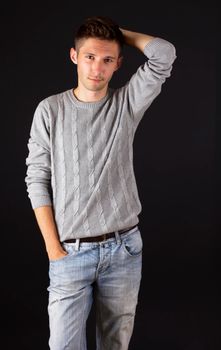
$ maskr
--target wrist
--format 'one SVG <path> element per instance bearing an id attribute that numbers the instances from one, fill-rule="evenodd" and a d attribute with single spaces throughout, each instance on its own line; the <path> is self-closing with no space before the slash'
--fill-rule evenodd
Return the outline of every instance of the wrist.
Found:
<path id="1" fill-rule="evenodd" d="M 50 261 L 51 260 L 57 260 L 62 257 L 66 255 L 67 255 L 67 253 L 63 248 L 60 243 L 59 245 L 53 246 L 51 246 L 47 248 L 47 253 Z"/>
<path id="2" fill-rule="evenodd" d="M 48 242 L 45 243 L 46 247 L 46 250 L 49 255 L 52 251 L 53 252 L 59 251 L 63 249 L 59 240 L 57 238 L 56 240 Z"/>
<path id="3" fill-rule="evenodd" d="M 126 44 L 134 47 L 142 51 L 143 51 L 145 47 L 151 40 L 155 38 L 154 36 L 142 33 L 132 31 L 121 28 L 119 29 L 122 31 L 124 38 Z"/>

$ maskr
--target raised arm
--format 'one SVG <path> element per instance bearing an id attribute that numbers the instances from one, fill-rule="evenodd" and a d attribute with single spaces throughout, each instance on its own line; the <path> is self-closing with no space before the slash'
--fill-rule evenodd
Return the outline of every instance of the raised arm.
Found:
<path id="1" fill-rule="evenodd" d="M 121 28 L 120 29 L 124 36 L 125 43 L 138 49 L 142 51 L 143 52 L 145 47 L 151 40 L 155 38 L 154 36 L 149 35 L 142 33 L 132 31 Z"/>
<path id="2" fill-rule="evenodd" d="M 119 98 L 121 98 L 121 94 L 123 94 L 128 105 L 127 108 L 131 112 L 127 115 L 131 115 L 135 123 L 135 128 L 137 127 L 144 113 L 161 91 L 162 85 L 171 74 L 172 66 L 176 56 L 176 51 L 174 45 L 168 41 L 160 37 L 132 31 L 120 28 L 124 36 L 125 43 L 137 49 L 147 57 L 144 62 L 131 77 L 127 84 L 119 91 Z"/>

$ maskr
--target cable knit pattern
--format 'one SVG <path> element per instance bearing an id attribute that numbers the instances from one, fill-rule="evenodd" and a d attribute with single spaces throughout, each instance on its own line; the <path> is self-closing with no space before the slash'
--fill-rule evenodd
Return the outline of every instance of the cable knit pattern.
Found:
<path id="1" fill-rule="evenodd" d="M 72 125 L 73 143 L 72 145 L 73 149 L 73 165 L 74 163 L 73 172 L 74 185 L 73 190 L 74 194 L 73 209 L 73 214 L 74 216 L 77 215 L 79 208 L 80 193 L 79 182 L 79 156 L 77 132 L 77 113 L 72 109 L 72 113 L 73 121 Z"/>
<path id="2" fill-rule="evenodd" d="M 25 178 L 28 193 L 33 209 L 45 205 L 53 205 L 60 240 L 97 235 L 130 227 L 138 223 L 141 209 L 133 166 L 133 142 L 136 130 L 144 114 L 152 102 L 161 91 L 161 86 L 170 75 L 173 63 L 176 57 L 175 47 L 165 39 L 155 38 L 148 43 L 144 50 L 147 60 L 137 70 L 123 87 L 114 90 L 109 88 L 106 96 L 98 102 L 82 102 L 76 99 L 72 89 L 47 97 L 38 104 L 33 118 L 28 145 L 29 152 L 26 159 L 27 173 Z"/>

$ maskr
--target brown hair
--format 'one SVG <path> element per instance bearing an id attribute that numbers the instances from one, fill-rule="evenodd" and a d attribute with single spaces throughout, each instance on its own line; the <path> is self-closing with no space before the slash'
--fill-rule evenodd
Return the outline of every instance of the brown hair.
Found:
<path id="1" fill-rule="evenodd" d="M 124 43 L 124 38 L 118 24 L 108 17 L 98 16 L 92 16 L 94 17 L 89 17 L 84 20 L 84 21 L 77 30 L 75 34 L 75 47 L 76 51 L 79 47 L 81 39 L 96 38 L 104 40 L 115 41 L 119 44 L 120 51 L 122 50 Z"/>

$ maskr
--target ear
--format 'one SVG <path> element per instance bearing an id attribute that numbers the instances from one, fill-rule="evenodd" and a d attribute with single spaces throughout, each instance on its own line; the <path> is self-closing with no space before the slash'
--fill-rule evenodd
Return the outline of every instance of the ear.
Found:
<path id="1" fill-rule="evenodd" d="M 77 64 L 77 51 L 72 47 L 70 50 L 70 57 L 71 61 L 75 64 Z"/>
<path id="2" fill-rule="evenodd" d="M 123 59 L 123 56 L 120 56 L 117 61 L 117 63 L 115 71 L 117 70 L 121 67 Z"/>

